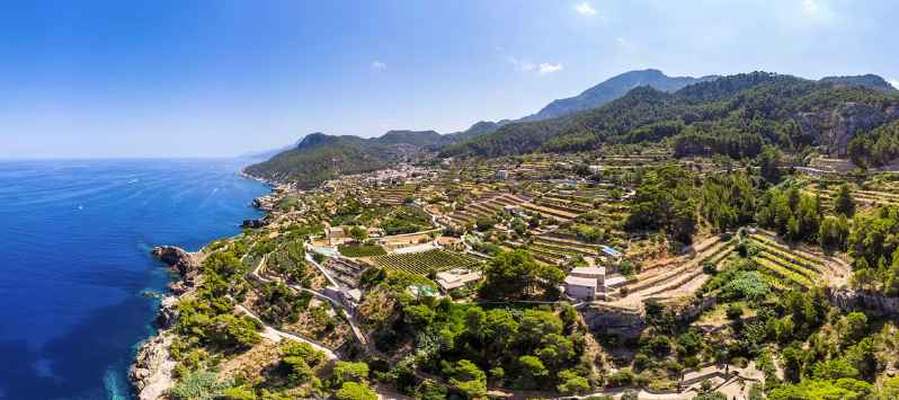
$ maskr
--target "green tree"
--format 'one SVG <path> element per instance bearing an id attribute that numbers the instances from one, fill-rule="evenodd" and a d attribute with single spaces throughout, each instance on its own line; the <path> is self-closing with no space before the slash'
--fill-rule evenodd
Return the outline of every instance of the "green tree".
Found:
<path id="1" fill-rule="evenodd" d="M 368 234 L 367 230 L 363 227 L 357 225 L 349 228 L 349 236 L 353 239 L 358 242 L 363 242 L 368 238 Z"/>
<path id="2" fill-rule="evenodd" d="M 363 382 L 368 378 L 369 372 L 369 366 L 364 362 L 358 362 L 338 361 L 335 365 L 333 373 L 337 383 L 341 384 L 348 381 L 359 382 Z"/>
<path id="3" fill-rule="evenodd" d="M 779 150 L 772 146 L 765 146 L 761 153 L 758 155 L 758 160 L 761 170 L 761 174 L 768 182 L 775 183 L 779 182 L 781 175 L 780 171 L 781 161 L 781 155 Z"/>
<path id="4" fill-rule="evenodd" d="M 847 217 L 851 217 L 855 211 L 855 205 L 849 185 L 844 183 L 839 188 L 834 198 L 833 203 L 834 211 Z"/>
<path id="5" fill-rule="evenodd" d="M 540 359 L 534 356 L 526 355 L 518 358 L 518 363 L 520 370 L 517 385 L 522 388 L 529 389 L 539 387 L 540 383 L 548 376 L 549 372 Z"/>
<path id="6" fill-rule="evenodd" d="M 589 380 L 572 370 L 567 369 L 560 372 L 559 371 L 558 378 L 561 383 L 557 387 L 558 391 L 563 394 L 578 394 L 587 392 L 590 388 Z"/>
<path id="7" fill-rule="evenodd" d="M 313 371 L 304 358 L 300 356 L 286 356 L 281 361 L 282 368 L 286 371 L 287 378 L 289 383 L 294 386 L 300 385 L 309 382 L 314 375 Z"/>
<path id="8" fill-rule="evenodd" d="M 486 374 L 474 363 L 463 358 L 452 365 L 445 365 L 443 369 L 443 373 L 450 376 L 450 384 L 454 386 L 468 398 L 471 399 L 484 397 L 487 391 L 486 386 Z"/>
<path id="9" fill-rule="evenodd" d="M 565 273 L 555 266 L 537 263 L 529 253 L 523 250 L 516 250 L 509 252 L 500 252 L 484 268 L 485 281 L 481 289 L 482 296 L 490 298 L 513 298 L 525 296 L 534 293 L 536 289 L 541 288 L 546 292 L 554 291 L 565 277 Z"/>
<path id="10" fill-rule="evenodd" d="M 378 396 L 376 392 L 370 388 L 367 384 L 354 382 L 344 382 L 334 395 L 337 400 L 377 400 Z"/>

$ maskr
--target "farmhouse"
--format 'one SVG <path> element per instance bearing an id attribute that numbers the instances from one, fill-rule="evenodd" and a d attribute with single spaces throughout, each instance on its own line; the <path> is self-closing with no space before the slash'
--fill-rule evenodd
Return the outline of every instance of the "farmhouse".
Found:
<path id="1" fill-rule="evenodd" d="M 467 285 L 473 282 L 480 280 L 481 276 L 480 272 L 476 271 L 471 271 L 461 268 L 456 268 L 451 270 L 437 273 L 436 281 L 444 292 L 447 293 L 453 290 Z"/>
<path id="2" fill-rule="evenodd" d="M 593 300 L 605 296 L 605 269 L 601 267 L 575 267 L 565 279 L 565 293 L 570 297 L 581 300 Z"/>

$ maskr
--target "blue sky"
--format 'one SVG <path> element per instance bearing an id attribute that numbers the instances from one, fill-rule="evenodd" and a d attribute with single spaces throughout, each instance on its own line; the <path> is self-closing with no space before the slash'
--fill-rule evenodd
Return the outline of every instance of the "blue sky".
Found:
<path id="1" fill-rule="evenodd" d="M 143 2 L 103 1 L 14 2 L 0 10 L 0 157 L 226 156 L 285 145 L 312 131 L 373 136 L 390 129 L 435 129 L 446 132 L 463 129 L 478 120 L 520 117 L 534 112 L 553 99 L 571 96 L 611 76 L 631 69 L 658 68 L 670 75 L 727 74 L 763 70 L 816 78 L 828 75 L 875 73 L 895 82 L 899 79 L 899 2 L 891 0 L 837 0 L 717 1 L 629 0 L 339 1 L 208 1 L 158 0 Z"/>

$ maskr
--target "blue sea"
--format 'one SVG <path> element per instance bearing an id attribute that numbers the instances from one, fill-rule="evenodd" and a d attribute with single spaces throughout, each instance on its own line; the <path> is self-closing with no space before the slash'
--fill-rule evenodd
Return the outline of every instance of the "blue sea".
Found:
<path id="1" fill-rule="evenodd" d="M 171 275 L 148 255 L 154 245 L 171 244 L 195 251 L 211 240 L 240 233 L 240 221 L 261 215 L 249 206 L 252 199 L 269 191 L 265 185 L 238 176 L 241 160 L 200 160 L 0 161 L 0 356 L 0 399 L 132 399 L 126 373 L 137 345 L 154 332 L 152 324 L 158 302 L 151 293 L 163 291 Z"/>

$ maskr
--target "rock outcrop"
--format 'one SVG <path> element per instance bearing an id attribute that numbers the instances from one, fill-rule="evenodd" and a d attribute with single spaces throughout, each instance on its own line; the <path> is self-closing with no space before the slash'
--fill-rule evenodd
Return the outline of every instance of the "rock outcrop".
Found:
<path id="1" fill-rule="evenodd" d="M 895 297 L 887 297 L 881 294 L 845 289 L 836 289 L 828 292 L 828 297 L 833 304 L 845 312 L 858 311 L 864 311 L 869 314 L 881 317 L 899 317 L 899 298 Z"/>
<path id="2" fill-rule="evenodd" d="M 607 335 L 616 335 L 628 338 L 638 337 L 645 327 L 646 324 L 642 313 L 637 310 L 631 310 L 614 307 L 610 307 L 599 303 L 595 303 L 585 308 L 581 312 L 585 322 L 592 331 Z"/>
<path id="3" fill-rule="evenodd" d="M 164 296 L 160 304 L 160 307 L 154 320 L 155 324 L 158 328 L 163 330 L 171 328 L 178 316 L 177 303 L 178 299 L 175 295 Z"/>
<path id="4" fill-rule="evenodd" d="M 168 349 L 171 344 L 171 336 L 164 334 L 160 334 L 149 339 L 142 344 L 129 371 L 129 377 L 136 391 L 137 398 L 141 400 L 155 400 L 163 398 L 173 381 L 173 373 L 175 362 L 170 358 Z"/>
<path id="5" fill-rule="evenodd" d="M 169 285 L 173 293 L 163 297 L 154 322 L 159 331 L 157 335 L 150 338 L 141 345 L 129 370 L 129 378 L 139 400 L 155 400 L 165 398 L 165 393 L 171 386 L 173 382 L 173 371 L 176 364 L 170 357 L 169 350 L 172 340 L 170 331 L 178 317 L 177 305 L 180 295 L 194 287 L 194 281 L 199 271 L 200 262 L 196 255 L 174 246 L 160 246 L 154 248 L 151 254 L 178 273 L 179 278 Z"/>
<path id="6" fill-rule="evenodd" d="M 175 246 L 161 246 L 153 248 L 151 254 L 155 257 L 167 265 L 179 274 L 180 279 L 168 285 L 175 294 L 180 294 L 184 292 L 195 285 L 195 279 L 199 271 L 200 262 L 198 256 Z"/>
<path id="7" fill-rule="evenodd" d="M 899 118 L 899 105 L 895 104 L 880 108 L 872 105 L 850 102 L 837 106 L 833 111 L 808 112 L 798 114 L 796 118 L 803 135 L 817 139 L 818 144 L 822 145 L 832 154 L 838 156 L 846 156 L 850 140 L 857 134 L 867 132 L 885 123 Z"/>
<path id="8" fill-rule="evenodd" d="M 247 219 L 242 222 L 241 226 L 244 228 L 256 229 L 264 227 L 266 225 L 266 221 L 263 219 Z"/>

